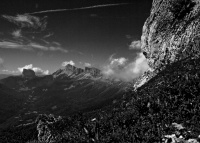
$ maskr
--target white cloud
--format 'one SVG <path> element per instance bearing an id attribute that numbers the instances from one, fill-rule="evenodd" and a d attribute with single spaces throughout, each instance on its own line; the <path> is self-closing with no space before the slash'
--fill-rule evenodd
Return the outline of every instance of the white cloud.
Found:
<path id="1" fill-rule="evenodd" d="M 50 49 L 49 48 L 45 46 L 35 43 L 31 43 L 26 46 L 31 47 L 33 48 L 42 50 L 46 51 Z"/>
<path id="2" fill-rule="evenodd" d="M 141 41 L 139 40 L 135 41 L 133 41 L 129 47 L 130 50 L 140 50 L 141 48 Z"/>
<path id="3" fill-rule="evenodd" d="M 47 23 L 46 19 L 47 17 L 40 18 L 36 16 L 34 16 L 27 14 L 22 14 L 24 15 L 17 14 L 19 15 L 13 16 L 3 15 L 2 17 L 22 28 L 25 27 L 37 29 L 41 28 L 39 29 L 44 30 L 46 27 Z"/>
<path id="4" fill-rule="evenodd" d="M 89 63 L 85 63 L 84 66 L 87 67 L 91 67 L 91 64 Z"/>
<path id="5" fill-rule="evenodd" d="M 5 69 L 1 71 L 7 74 L 20 74 L 20 72 L 18 71 L 13 71 Z"/>
<path id="6" fill-rule="evenodd" d="M 21 29 L 17 30 L 16 30 L 11 33 L 15 38 L 17 38 L 22 37 L 21 30 Z"/>
<path id="7" fill-rule="evenodd" d="M 123 65 L 129 60 L 123 57 L 120 58 L 116 59 L 111 59 L 111 60 L 110 64 L 113 65 Z"/>
<path id="8" fill-rule="evenodd" d="M 52 33 L 50 33 L 46 35 L 42 38 L 47 38 L 53 36 L 55 34 Z"/>
<path id="9" fill-rule="evenodd" d="M 28 50 L 32 50 L 28 48 L 26 48 L 28 47 L 24 45 L 17 42 L 7 41 L 0 41 L 0 48 L 11 49 L 15 49 Z"/>
<path id="10" fill-rule="evenodd" d="M 69 64 L 74 66 L 75 64 L 71 59 L 70 61 L 66 61 L 61 64 L 63 67 Z"/>
<path id="11" fill-rule="evenodd" d="M 64 53 L 68 53 L 68 50 L 64 49 L 60 47 L 58 47 L 50 46 L 49 49 L 51 51 L 59 51 Z"/>
<path id="12" fill-rule="evenodd" d="M 64 53 L 68 53 L 68 50 L 65 49 L 61 47 L 57 46 L 46 45 L 42 45 L 37 43 L 31 42 L 28 44 L 24 44 L 14 41 L 0 41 L 0 48 L 11 49 L 29 50 L 34 50 L 38 49 L 36 50 L 49 51 L 59 51 Z"/>
<path id="13" fill-rule="evenodd" d="M 110 63 L 107 65 L 103 67 L 103 72 L 102 72 L 105 76 L 110 78 L 123 80 L 126 81 L 130 81 L 142 75 L 149 67 L 147 63 L 146 59 L 142 53 L 138 53 L 137 57 L 136 58 L 133 62 L 129 62 L 128 64 L 128 59 L 127 59 L 123 57 L 115 59 L 110 60 Z"/>
<path id="14" fill-rule="evenodd" d="M 25 69 L 32 69 L 36 74 L 37 75 L 48 75 L 49 73 L 49 71 L 47 70 L 42 70 L 41 68 L 37 67 L 33 67 L 33 65 L 31 64 L 27 65 L 23 66 L 25 67 L 19 67 L 18 69 L 22 74 L 24 68 Z"/>

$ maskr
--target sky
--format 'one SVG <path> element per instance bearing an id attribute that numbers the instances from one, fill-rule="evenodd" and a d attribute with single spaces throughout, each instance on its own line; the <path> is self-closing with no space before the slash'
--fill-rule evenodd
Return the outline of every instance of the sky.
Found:
<path id="1" fill-rule="evenodd" d="M 0 74 L 19 74 L 23 68 L 30 68 L 41 74 L 50 74 L 69 63 L 82 68 L 86 66 L 90 66 L 102 69 L 105 73 L 109 74 L 113 72 L 117 65 L 117 70 L 123 69 L 119 67 L 122 66 L 124 70 L 131 65 L 138 66 L 137 63 L 144 64 L 140 61 L 137 61 L 137 58 L 143 58 L 141 54 L 141 45 L 140 40 L 142 33 L 142 28 L 146 19 L 150 14 L 152 0 L 53 0 L 49 1 L 43 0 L 3 0 L 0 6 Z"/>

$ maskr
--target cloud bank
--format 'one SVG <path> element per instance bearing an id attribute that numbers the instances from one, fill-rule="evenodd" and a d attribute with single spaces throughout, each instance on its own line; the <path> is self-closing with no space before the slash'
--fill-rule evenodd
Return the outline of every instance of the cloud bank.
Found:
<path id="1" fill-rule="evenodd" d="M 91 64 L 89 63 L 84 63 L 84 66 L 87 67 L 91 67 Z"/>
<path id="2" fill-rule="evenodd" d="M 141 41 L 139 40 L 135 40 L 137 41 L 133 41 L 129 47 L 130 50 L 141 50 Z"/>
<path id="3" fill-rule="evenodd" d="M 45 38 L 47 38 L 53 35 L 53 33 L 49 32 L 46 34 L 45 29 L 46 29 L 47 21 L 47 17 L 41 17 L 35 16 L 28 14 L 19 14 L 15 16 L 3 15 L 2 16 L 3 18 L 12 23 L 13 23 L 18 26 L 18 29 L 14 30 L 11 34 L 10 32 L 9 35 L 12 35 L 12 40 L 3 40 L 5 39 L 0 40 L 0 48 L 9 49 L 17 49 L 29 51 L 39 50 L 46 51 L 59 51 L 63 53 L 68 53 L 68 50 L 64 48 L 63 48 L 61 44 L 57 42 L 50 42 L 45 40 Z M 35 38 L 35 34 L 38 33 L 41 35 L 37 35 L 36 34 L 37 38 Z M 42 34 L 45 34 L 45 35 L 44 35 L 41 37 Z M 25 30 L 22 28 L 26 28 Z M 27 33 L 24 35 L 22 34 Z M 14 41 L 13 39 L 14 37 Z"/>
<path id="4" fill-rule="evenodd" d="M 19 67 L 18 70 L 21 74 L 23 71 L 23 69 L 32 69 L 36 74 L 37 75 L 48 75 L 49 73 L 49 71 L 47 70 L 42 70 L 41 68 L 37 67 L 33 67 L 33 65 L 31 64 L 27 65 L 23 66 L 25 67 Z"/>
<path id="5" fill-rule="evenodd" d="M 10 74 L 17 75 L 21 72 L 17 71 L 13 71 L 5 69 L 1 71 L 7 74 Z"/>
<path id="6" fill-rule="evenodd" d="M 142 52 L 138 52 L 136 57 L 134 61 L 130 61 L 127 59 L 123 57 L 117 58 L 113 58 L 114 55 L 111 55 L 110 59 L 109 57 L 109 63 L 105 66 L 104 66 L 102 71 L 103 75 L 109 78 L 122 80 L 125 81 L 132 81 L 132 80 L 137 78 L 143 74 L 149 67 L 146 59 Z M 140 41 L 135 42 L 135 41 L 131 43 L 130 47 L 133 47 L 139 49 L 139 46 L 141 49 L 141 46 Z M 132 51 L 132 48 L 131 49 Z"/>
<path id="7" fill-rule="evenodd" d="M 17 30 L 16 30 L 11 33 L 11 34 L 14 38 L 18 38 L 22 37 L 21 30 L 21 29 Z"/>
<path id="8" fill-rule="evenodd" d="M 74 66 L 75 64 L 71 59 L 70 61 L 66 61 L 61 64 L 61 66 L 65 67 L 65 66 L 69 64 Z"/>

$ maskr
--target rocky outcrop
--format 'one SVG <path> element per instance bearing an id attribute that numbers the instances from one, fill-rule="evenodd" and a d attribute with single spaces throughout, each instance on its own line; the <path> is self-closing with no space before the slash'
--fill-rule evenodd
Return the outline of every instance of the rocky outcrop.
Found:
<path id="1" fill-rule="evenodd" d="M 199 43 L 200 39 L 200 0 L 154 0 L 153 3 L 150 16 L 146 21 L 143 27 L 143 33 L 141 38 L 142 42 L 142 47 L 143 53 L 147 59 L 150 67 L 154 69 L 160 68 L 167 64 L 172 63 L 178 60 L 191 56 L 195 57 L 199 57 L 200 53 Z"/>
<path id="2" fill-rule="evenodd" d="M 152 6 L 151 12 L 143 27 L 143 31 L 141 39 L 142 45 L 142 50 L 144 55 L 147 59 L 149 65 L 151 69 L 152 73 L 148 73 L 148 75 L 143 75 L 142 79 L 139 84 L 144 80 L 148 81 L 150 76 L 155 75 L 166 67 L 166 65 L 179 61 L 188 57 L 198 58 L 200 54 L 200 13 L 200 0 L 154 0 Z"/>
<path id="3" fill-rule="evenodd" d="M 75 72 L 76 74 L 80 74 L 84 72 L 84 69 L 78 68 L 76 68 Z"/>
<path id="4" fill-rule="evenodd" d="M 99 69 L 92 67 L 85 67 L 85 72 L 88 73 L 89 73 L 93 76 L 100 76 L 101 72 Z"/>
<path id="5" fill-rule="evenodd" d="M 36 76 L 34 71 L 30 69 L 23 69 L 23 70 L 22 74 L 24 78 L 34 78 Z"/>
<path id="6" fill-rule="evenodd" d="M 50 114 L 49 116 L 45 114 L 41 115 L 38 116 L 35 122 L 37 124 L 38 136 L 38 140 L 41 142 L 46 142 L 50 143 L 57 142 L 61 141 L 61 134 L 57 132 L 56 131 L 54 128 L 56 122 L 61 121 L 62 119 L 62 117 L 55 118 L 54 115 Z"/>

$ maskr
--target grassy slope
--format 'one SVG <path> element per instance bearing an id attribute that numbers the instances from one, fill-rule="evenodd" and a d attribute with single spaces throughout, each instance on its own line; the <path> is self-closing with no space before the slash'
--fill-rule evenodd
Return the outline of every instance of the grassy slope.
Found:
<path id="1" fill-rule="evenodd" d="M 190 137 L 196 137 L 200 132 L 200 98 L 199 94 L 200 88 L 200 59 L 185 59 L 169 66 L 137 91 L 137 93 L 131 92 L 127 93 L 127 95 L 117 103 L 88 114 L 81 115 L 79 114 L 72 116 L 66 118 L 53 124 L 48 127 L 52 132 L 52 139 L 59 135 L 61 135 L 58 140 L 68 142 L 90 142 L 94 139 L 99 140 L 96 142 L 161 142 L 163 135 L 171 134 L 173 131 L 171 124 L 175 122 L 176 123 L 183 124 L 187 129 L 191 131 Z M 15 138 L 15 135 L 8 132 L 4 132 L 4 136 Z M 97 124 L 90 120 L 94 117 L 98 119 L 98 124 L 99 128 L 97 128 Z M 99 138 L 95 137 L 98 132 Z M 3 142 L 5 138 L 0 138 Z"/>

